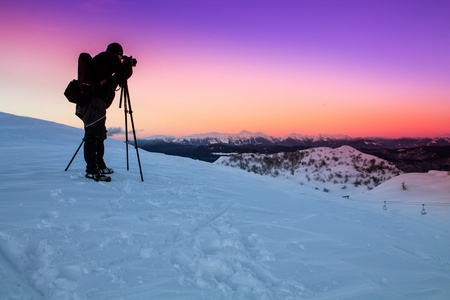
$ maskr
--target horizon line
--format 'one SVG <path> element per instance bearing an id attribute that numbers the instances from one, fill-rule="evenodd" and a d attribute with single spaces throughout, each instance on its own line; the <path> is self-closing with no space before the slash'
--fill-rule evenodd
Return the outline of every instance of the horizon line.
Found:
<path id="1" fill-rule="evenodd" d="M 265 136 L 275 138 L 284 138 L 295 135 L 300 136 L 306 137 L 329 136 L 333 137 L 342 136 L 347 137 L 353 139 L 363 138 L 367 139 L 372 138 L 393 139 L 412 138 L 410 139 L 423 138 L 441 138 L 450 137 L 450 133 L 442 134 L 433 137 L 427 136 L 404 136 L 398 137 L 376 136 L 361 136 L 353 137 L 349 135 L 345 134 L 325 134 L 321 133 L 315 134 L 304 134 L 293 132 L 289 134 L 281 136 L 275 136 L 266 134 L 261 131 L 253 132 L 246 130 L 242 130 L 238 133 L 223 133 L 214 131 L 202 133 L 193 134 L 178 136 L 159 134 L 148 136 L 141 139 L 146 139 L 160 137 L 164 137 L 177 139 L 198 136 L 202 136 L 215 135 L 213 134 L 224 136 L 228 135 L 231 136 L 238 136 L 244 133 L 248 133 L 248 134 Z"/>

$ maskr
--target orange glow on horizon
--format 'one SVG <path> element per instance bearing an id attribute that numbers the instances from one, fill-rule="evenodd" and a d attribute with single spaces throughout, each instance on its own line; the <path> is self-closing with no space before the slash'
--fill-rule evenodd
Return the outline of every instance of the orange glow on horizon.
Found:
<path id="1" fill-rule="evenodd" d="M 278 32 L 274 37 L 270 30 L 257 35 L 241 36 L 227 35 L 230 24 L 215 24 L 226 28 L 211 35 L 201 26 L 196 30 L 184 28 L 184 24 L 168 24 L 163 17 L 147 18 L 146 6 L 141 3 L 146 19 L 136 9 L 132 18 L 123 14 L 123 8 L 113 9 L 113 13 L 127 18 L 127 28 L 103 25 L 109 15 L 92 5 L 87 9 L 78 3 L 62 4 L 43 10 L 33 1 L 28 9 L 13 11 L 15 3 L 10 3 L 0 14 L 2 27 L 10 29 L 1 32 L 0 50 L 5 59 L 1 66 L 0 83 L 3 99 L 0 108 L 4 112 L 41 118 L 81 128 L 83 123 L 73 114 L 74 106 L 66 101 L 62 93 L 68 82 L 76 76 L 76 62 L 79 52 L 88 52 L 94 55 L 104 50 L 110 41 L 122 42 L 126 54 L 136 56 L 138 63 L 129 84 L 138 136 L 163 135 L 181 136 L 210 132 L 235 133 L 246 130 L 280 137 L 292 133 L 308 135 L 323 134 L 345 134 L 353 137 L 364 136 L 427 136 L 431 137 L 450 133 L 450 88 L 448 84 L 447 60 L 439 59 L 440 52 L 433 48 L 433 57 L 422 52 L 411 54 L 414 49 L 402 44 L 398 45 L 401 58 L 391 53 L 375 52 L 359 57 L 366 53 L 357 49 L 324 46 L 320 49 L 319 42 L 327 42 L 326 38 L 313 35 L 311 40 L 294 40 L 300 32 L 284 32 L 287 38 L 284 42 Z M 107 113 L 107 127 L 124 127 L 124 113 L 118 109 L 119 92 Z M 69 5 L 75 12 L 86 11 L 82 24 L 71 16 L 65 5 Z M 383 42 L 387 33 L 381 31 L 379 39 Z M 248 24 L 243 24 L 236 33 L 243 32 Z M 365 35 L 353 32 L 366 42 Z M 391 47 L 378 50 L 395 51 Z M 416 19 L 409 26 L 416 24 Z"/>

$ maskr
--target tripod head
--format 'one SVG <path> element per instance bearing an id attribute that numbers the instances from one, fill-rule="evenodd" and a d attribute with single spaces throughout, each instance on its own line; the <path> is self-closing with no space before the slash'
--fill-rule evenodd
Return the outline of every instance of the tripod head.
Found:
<path id="1" fill-rule="evenodd" d="M 126 68 L 130 68 L 130 77 L 132 73 L 132 68 L 136 66 L 137 62 L 137 60 L 131 56 L 127 56 L 123 55 L 122 58 L 122 62 L 125 67 Z M 121 90 L 121 97 L 120 99 L 119 108 L 121 108 L 122 98 L 122 97 L 124 94 L 124 89 L 126 92 L 126 94 L 128 94 L 128 90 L 127 79 L 126 79 L 120 84 Z M 127 95 L 127 96 L 129 100 L 129 95 Z"/>

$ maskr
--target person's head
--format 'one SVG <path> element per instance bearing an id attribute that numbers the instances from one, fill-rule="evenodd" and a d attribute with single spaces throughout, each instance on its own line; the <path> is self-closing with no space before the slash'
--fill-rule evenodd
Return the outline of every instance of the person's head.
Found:
<path id="1" fill-rule="evenodd" d="M 118 43 L 115 42 L 108 45 L 106 51 L 109 52 L 113 53 L 119 56 L 120 60 L 122 58 L 123 54 L 123 50 L 122 46 Z"/>

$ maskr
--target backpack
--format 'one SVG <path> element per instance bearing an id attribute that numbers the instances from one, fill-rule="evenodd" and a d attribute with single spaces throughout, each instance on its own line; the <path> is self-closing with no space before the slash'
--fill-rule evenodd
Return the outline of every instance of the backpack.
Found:
<path id="1" fill-rule="evenodd" d="M 64 94 L 69 102 L 81 105 L 87 104 L 93 99 L 95 85 L 94 84 L 94 77 L 95 79 L 93 60 L 90 54 L 86 53 L 80 53 L 78 60 L 78 78 L 71 81 L 66 88 Z"/>

